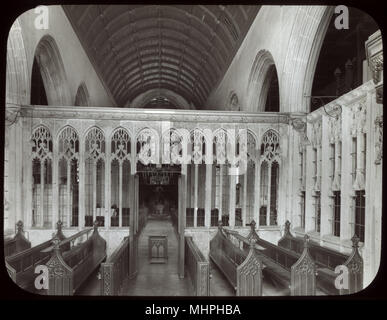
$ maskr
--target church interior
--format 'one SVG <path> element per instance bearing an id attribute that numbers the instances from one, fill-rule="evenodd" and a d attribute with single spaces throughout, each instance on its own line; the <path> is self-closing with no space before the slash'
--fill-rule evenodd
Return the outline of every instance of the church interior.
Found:
<path id="1" fill-rule="evenodd" d="M 43 6 L 24 12 L 13 22 L 7 41 L 4 164 L 4 253 L 9 279 L 23 290 L 41 295 L 146 296 L 277 296 L 347 295 L 365 289 L 372 283 L 379 269 L 381 248 L 383 136 L 383 53 L 381 32 L 371 16 L 356 8 L 323 6 L 213 5 L 63 5 Z"/>

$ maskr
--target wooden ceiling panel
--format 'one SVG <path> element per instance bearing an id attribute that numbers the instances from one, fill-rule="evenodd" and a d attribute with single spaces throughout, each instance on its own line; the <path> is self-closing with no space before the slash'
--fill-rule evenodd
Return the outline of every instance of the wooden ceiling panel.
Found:
<path id="1" fill-rule="evenodd" d="M 125 106 L 139 94 L 154 88 L 166 88 L 182 96 L 199 109 L 224 75 L 259 10 L 260 6 L 231 6 L 211 5 L 207 6 L 189 5 L 80 5 L 64 6 L 63 7 L 91 61 L 113 95 L 118 105 Z"/>

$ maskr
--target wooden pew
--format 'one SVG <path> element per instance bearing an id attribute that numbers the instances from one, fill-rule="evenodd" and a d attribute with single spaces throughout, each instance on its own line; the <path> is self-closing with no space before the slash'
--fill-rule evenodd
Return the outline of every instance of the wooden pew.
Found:
<path id="1" fill-rule="evenodd" d="M 31 242 L 24 236 L 23 223 L 22 221 L 18 221 L 16 225 L 17 229 L 16 235 L 14 237 L 10 238 L 4 239 L 4 257 L 9 256 L 27 249 L 31 248 Z"/>
<path id="2" fill-rule="evenodd" d="M 119 295 L 121 291 L 124 280 L 128 278 L 129 274 L 129 247 L 130 249 L 129 237 L 125 237 L 121 243 L 114 251 L 109 258 L 105 262 L 101 264 L 100 270 L 101 278 L 101 295 L 109 296 L 112 295 Z"/>
<path id="3" fill-rule="evenodd" d="M 362 290 L 363 286 L 363 261 L 358 250 L 358 245 L 359 239 L 355 234 L 352 239 L 353 247 L 352 252 L 349 256 L 325 247 L 320 246 L 318 243 L 310 241 L 310 253 L 317 266 L 317 277 L 321 290 L 329 294 L 340 294 L 353 293 Z M 298 254 L 302 252 L 301 248 L 302 242 L 301 238 L 293 236 L 290 231 L 290 222 L 286 220 L 284 235 L 278 242 L 279 246 L 289 249 Z M 349 276 L 349 290 L 340 290 L 335 287 L 335 280 L 339 273 L 335 273 L 335 268 L 338 266 L 344 266 L 350 269 Z M 357 268 L 352 269 L 353 265 Z"/>
<path id="4" fill-rule="evenodd" d="M 223 226 L 220 220 L 218 226 L 218 231 L 214 238 L 210 242 L 210 258 L 225 276 L 238 295 L 254 296 L 258 296 L 262 295 L 262 262 L 253 249 L 247 254 L 244 250 L 234 245 L 224 232 Z M 250 247 L 253 248 L 254 244 Z"/>
<path id="5" fill-rule="evenodd" d="M 60 247 L 65 244 L 78 238 L 68 239 L 61 241 L 57 238 L 54 238 L 53 242 L 53 246 L 44 251 L 51 253 L 51 257 L 46 264 L 49 276 L 49 282 L 48 295 L 73 295 L 76 291 L 100 265 L 106 258 L 106 241 L 98 234 L 98 222 L 94 221 L 93 234 L 84 242 L 76 245 L 68 251 L 67 251 L 62 254 Z"/>
<path id="6" fill-rule="evenodd" d="M 254 220 L 250 224 L 251 229 L 248 237 L 243 237 L 235 231 L 227 230 L 225 232 L 234 245 L 246 251 L 251 247 L 251 242 L 254 241 L 254 250 L 257 256 L 259 256 L 263 264 L 263 276 L 272 281 L 275 285 L 284 289 L 283 295 L 315 295 L 316 289 L 316 266 L 309 252 L 309 237 L 304 238 L 304 249 L 302 254 L 298 255 L 286 249 L 282 248 L 260 238 L 255 230 L 256 224 Z"/>
<path id="7" fill-rule="evenodd" d="M 204 257 L 202 253 L 193 241 L 191 237 L 185 236 L 185 266 L 191 280 L 196 296 L 209 296 L 210 294 L 209 263 Z"/>
<path id="8" fill-rule="evenodd" d="M 33 286 L 34 280 L 36 275 L 34 273 L 36 265 L 43 265 L 47 262 L 50 257 L 50 254 L 42 252 L 41 251 L 47 248 L 52 245 L 52 240 L 48 240 L 38 245 L 9 256 L 5 257 L 7 271 L 12 280 L 20 287 L 26 290 L 35 291 Z M 62 222 L 59 220 L 57 223 L 57 231 L 54 236 L 64 241 L 65 237 L 62 232 Z M 63 251 L 69 249 L 69 246 L 63 246 L 61 248 Z"/>

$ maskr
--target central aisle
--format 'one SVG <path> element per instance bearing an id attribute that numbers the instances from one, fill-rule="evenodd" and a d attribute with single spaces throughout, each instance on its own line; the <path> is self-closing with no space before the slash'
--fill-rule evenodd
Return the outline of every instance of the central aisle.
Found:
<path id="1" fill-rule="evenodd" d="M 135 296 L 188 296 L 192 295 L 190 288 L 189 278 L 179 279 L 178 272 L 178 240 L 170 218 L 163 220 L 149 220 L 141 234 L 139 240 L 138 256 L 139 260 L 138 269 L 138 274 L 136 278 L 127 281 L 123 290 L 122 295 Z M 168 261 L 164 264 L 153 264 L 149 263 L 148 250 L 148 235 L 164 235 L 168 237 Z"/>

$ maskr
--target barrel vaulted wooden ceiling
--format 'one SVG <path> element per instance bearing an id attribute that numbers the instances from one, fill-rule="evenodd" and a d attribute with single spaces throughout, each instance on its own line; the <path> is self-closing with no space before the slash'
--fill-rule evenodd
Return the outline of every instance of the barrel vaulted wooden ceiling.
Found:
<path id="1" fill-rule="evenodd" d="M 209 95 L 223 77 L 259 10 L 260 6 L 222 5 L 76 5 L 63 7 L 87 54 L 119 106 L 125 106 L 140 94 L 152 89 L 159 88 L 169 89 L 183 97 L 200 110 Z"/>

